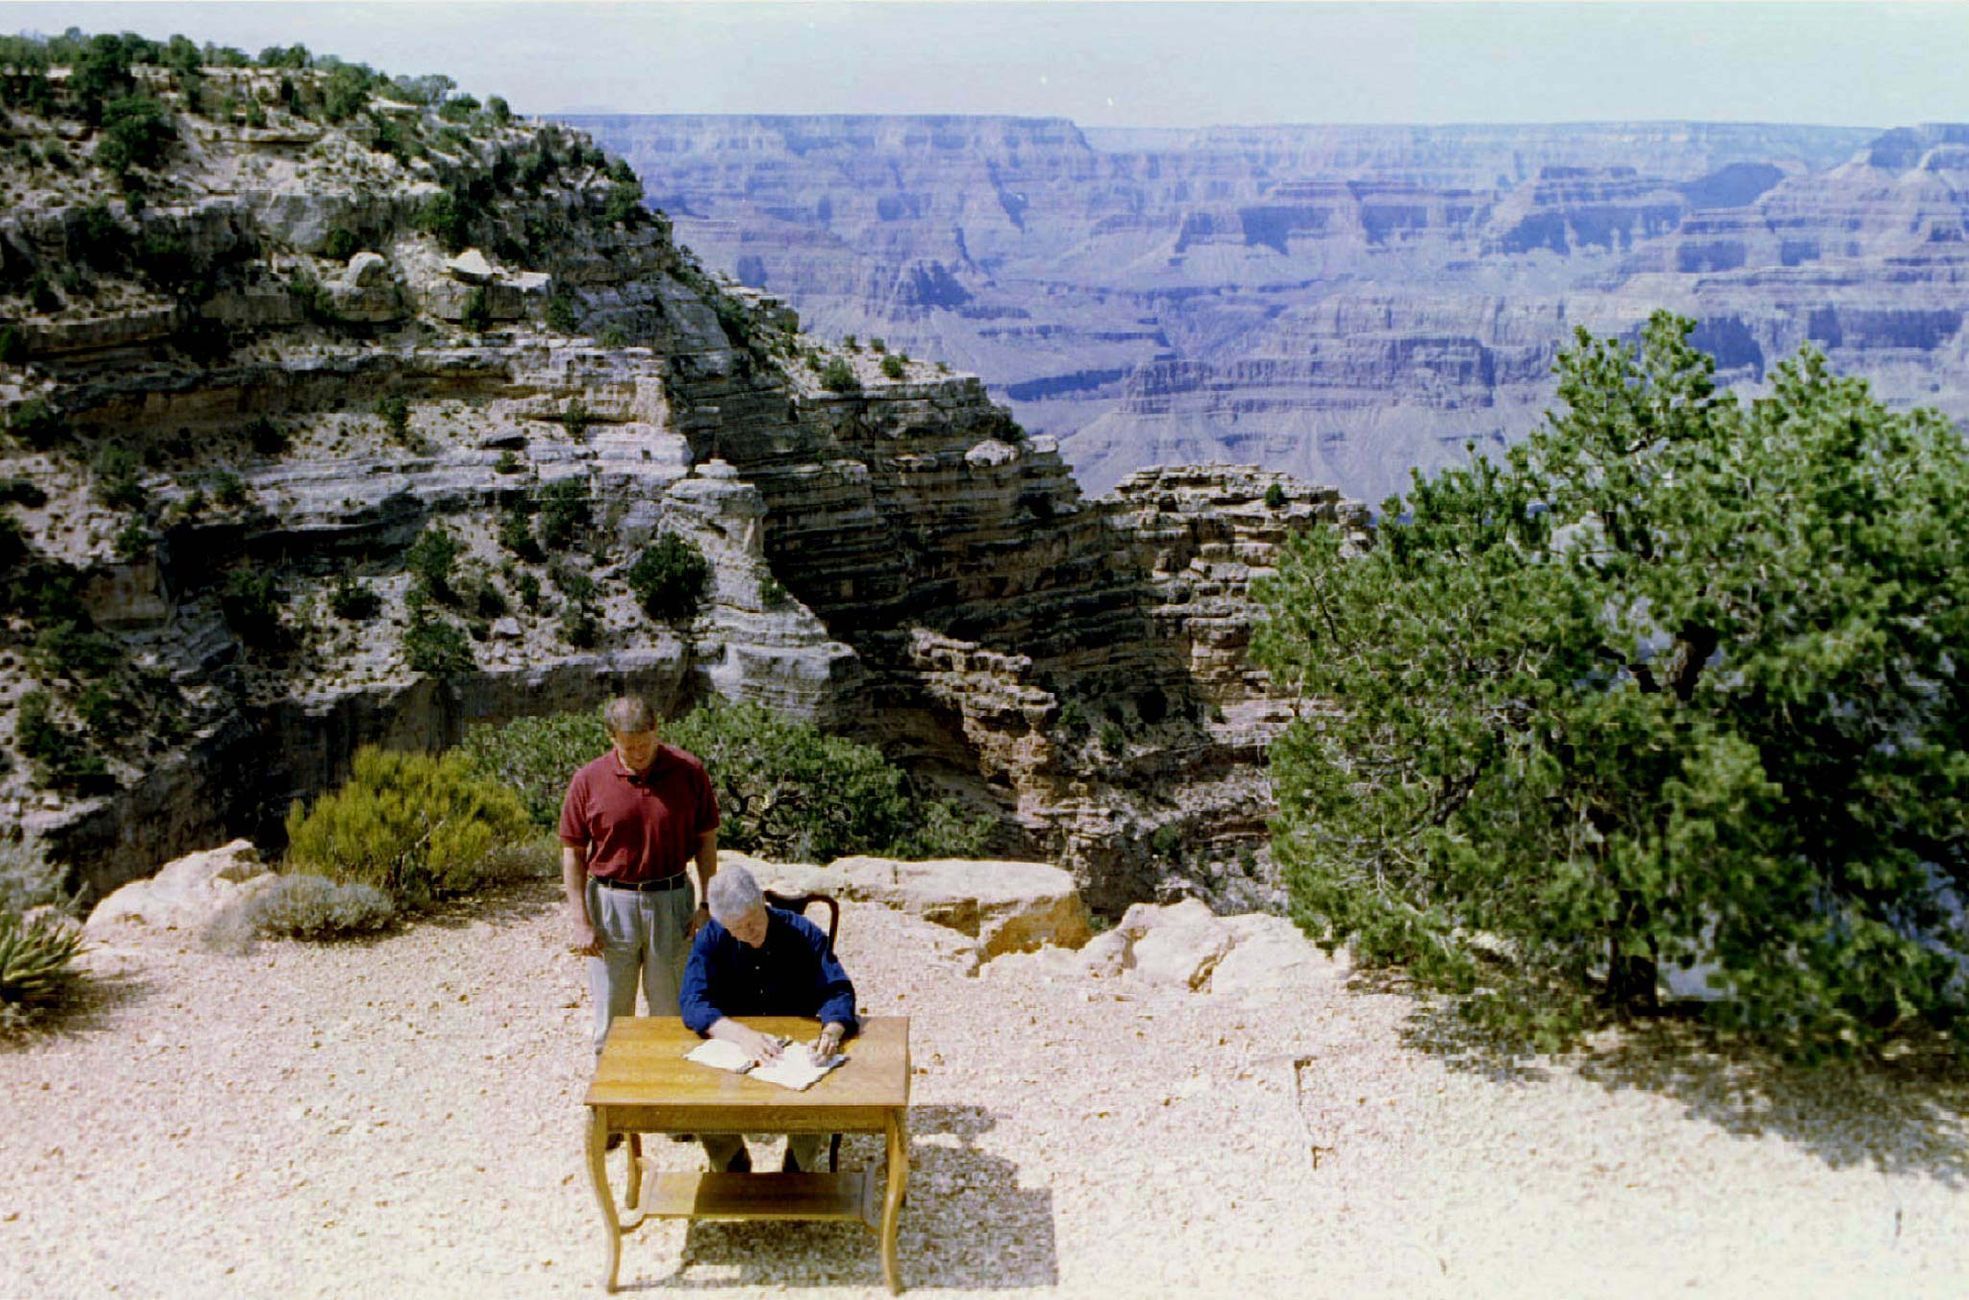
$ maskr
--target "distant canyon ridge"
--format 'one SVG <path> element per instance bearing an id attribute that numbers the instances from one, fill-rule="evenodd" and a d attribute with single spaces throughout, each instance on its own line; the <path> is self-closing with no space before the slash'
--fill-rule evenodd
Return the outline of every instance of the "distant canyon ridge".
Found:
<path id="1" fill-rule="evenodd" d="M 1969 271 L 1969 125 L 1874 129 L 1686 123 L 1438 127 L 1269 127 L 1171 131 L 1082 129 L 1068 120 L 966 117 L 591 116 L 567 119 L 637 167 L 649 198 L 709 265 L 790 302 L 815 334 L 883 339 L 888 348 L 977 373 L 1030 431 L 1055 435 L 1081 484 L 1100 493 L 1143 465 L 1230 461 L 1281 469 L 1374 503 L 1407 486 L 1410 467 L 1434 468 L 1524 436 L 1551 401 L 1553 358 L 1577 328 L 1627 335 L 1659 307 L 1692 316 L 1726 383 L 1755 390 L 1776 363 L 1809 342 L 1893 403 L 1933 405 L 1959 420 L 1969 413 L 1964 307 Z"/>

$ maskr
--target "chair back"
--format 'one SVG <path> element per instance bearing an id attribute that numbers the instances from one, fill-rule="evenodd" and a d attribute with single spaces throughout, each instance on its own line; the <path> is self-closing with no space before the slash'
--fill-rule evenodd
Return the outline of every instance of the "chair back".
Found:
<path id="1" fill-rule="evenodd" d="M 826 930 L 829 954 L 833 951 L 839 924 L 840 910 L 838 901 L 830 895 L 816 892 L 794 895 L 785 894 L 770 890 L 764 890 L 763 895 L 768 906 L 791 911 L 804 916 L 808 908 L 816 903 L 825 906 L 828 915 Z"/>

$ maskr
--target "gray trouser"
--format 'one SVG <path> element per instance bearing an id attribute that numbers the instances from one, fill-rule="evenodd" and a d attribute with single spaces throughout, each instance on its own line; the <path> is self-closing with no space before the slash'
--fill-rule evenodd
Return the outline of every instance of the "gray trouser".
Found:
<path id="1" fill-rule="evenodd" d="M 800 1171 L 815 1172 L 827 1141 L 826 1134 L 806 1133 L 787 1135 L 788 1146 Z M 713 1171 L 724 1171 L 743 1145 L 742 1135 L 733 1133 L 699 1135 L 707 1154 Z"/>
<path id="2" fill-rule="evenodd" d="M 686 932 L 694 906 L 694 892 L 689 885 L 665 891 L 642 893 L 606 888 L 591 878 L 586 885 L 587 912 L 603 949 L 603 956 L 587 959 L 588 982 L 595 1009 L 593 1040 L 595 1054 L 600 1055 L 610 1022 L 617 1016 L 634 1014 L 638 982 L 643 990 L 649 1015 L 678 1015 L 679 987 L 689 948 Z"/>

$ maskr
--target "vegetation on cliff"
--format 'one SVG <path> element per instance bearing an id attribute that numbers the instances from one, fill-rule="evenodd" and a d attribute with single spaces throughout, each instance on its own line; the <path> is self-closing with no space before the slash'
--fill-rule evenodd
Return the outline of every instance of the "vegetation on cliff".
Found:
<path id="1" fill-rule="evenodd" d="M 1305 534 L 1263 596 L 1271 615 L 1256 650 L 1283 682 L 1334 709 L 1297 723 L 1271 752 L 1281 809 L 1275 839 L 1300 922 L 1317 937 L 1476 995 L 1471 1010 L 1559 1042 L 1599 1002 L 1625 1012 L 1653 1006 L 1665 967 L 1699 967 L 1726 998 L 1710 1007 L 1717 1018 L 1807 1053 L 1872 1045 L 1893 1028 L 1924 1023 L 1969 1040 L 1969 664 L 1969 448 L 1941 416 L 1891 411 L 1809 352 L 1777 370 L 1770 396 L 1746 403 L 1715 391 L 1712 360 L 1688 344 L 1692 322 L 1658 314 L 1639 348 L 1582 335 L 1560 364 L 1560 410 L 1508 457 L 1418 480 L 1365 555 L 1349 557 L 1331 532 Z"/>

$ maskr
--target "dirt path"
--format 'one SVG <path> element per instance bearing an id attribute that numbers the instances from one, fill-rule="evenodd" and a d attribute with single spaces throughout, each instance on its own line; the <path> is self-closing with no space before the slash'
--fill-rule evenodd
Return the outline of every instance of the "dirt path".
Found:
<path id="1" fill-rule="evenodd" d="M 1840 1074 L 1780 1083 L 1781 1103 L 1735 1097 L 1730 1068 L 1684 1056 L 1665 1066 L 1641 1051 L 1520 1074 L 1459 1067 L 1450 1054 L 1416 1045 L 1409 1001 L 1328 978 L 1247 1001 L 1044 975 L 1036 962 L 994 962 L 974 976 L 957 935 L 880 907 L 847 907 L 840 948 L 869 1013 L 913 1016 L 915 1169 L 900 1247 L 913 1293 L 1017 1290 L 1070 1296 L 1969 1296 L 1969 1086 Z M 106 991 L 92 1011 L 0 1053 L 0 1271 L 6 1296 L 587 1296 L 599 1293 L 600 1229 L 580 1163 L 580 1098 L 589 1064 L 578 964 L 565 955 L 549 888 L 534 885 L 473 912 L 364 945 L 268 944 L 235 958 L 156 938 L 92 954 Z M 874 1238 L 848 1226 L 656 1224 L 625 1243 L 623 1288 L 884 1295 Z M 695 1168 L 696 1148 L 655 1141 L 660 1162 Z M 844 1163 L 877 1162 L 874 1139 L 848 1138 Z"/>

